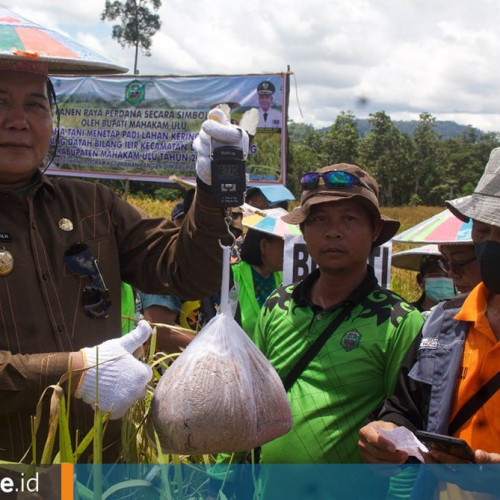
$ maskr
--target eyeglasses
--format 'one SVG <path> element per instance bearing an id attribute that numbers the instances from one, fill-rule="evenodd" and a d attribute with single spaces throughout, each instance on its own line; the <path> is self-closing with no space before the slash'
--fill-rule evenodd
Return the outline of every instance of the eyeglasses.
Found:
<path id="1" fill-rule="evenodd" d="M 449 262 L 444 259 L 439 259 L 439 265 L 442 270 L 447 273 L 452 272 L 458 276 L 462 276 L 464 271 L 464 267 L 469 264 L 476 260 L 476 256 L 474 256 L 469 259 L 461 262 Z"/>
<path id="2" fill-rule="evenodd" d="M 300 181 L 301 186 L 303 190 L 307 190 L 314 189 L 318 184 L 319 179 L 323 178 L 326 186 L 331 189 L 338 188 L 351 188 L 357 185 L 364 187 L 374 193 L 373 189 L 356 175 L 340 170 L 332 170 L 330 171 L 321 173 L 319 172 L 308 172 L 303 175 Z"/>
<path id="3" fill-rule="evenodd" d="M 82 304 L 85 314 L 92 318 L 107 318 L 109 315 L 109 310 L 111 306 L 111 301 L 109 292 L 104 282 L 96 260 L 89 246 L 83 243 L 77 243 L 69 248 L 64 255 L 64 260 L 66 265 L 71 272 L 79 276 L 86 276 L 90 278 L 90 283 L 85 286 L 82 296 Z"/>

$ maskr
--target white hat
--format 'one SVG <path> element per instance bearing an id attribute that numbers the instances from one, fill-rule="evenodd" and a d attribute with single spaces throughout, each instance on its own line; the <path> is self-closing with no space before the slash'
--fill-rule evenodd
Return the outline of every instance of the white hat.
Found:
<path id="1" fill-rule="evenodd" d="M 437 258 L 442 257 L 437 245 L 433 244 L 422 246 L 399 252 L 392 254 L 391 261 L 392 266 L 403 269 L 413 271 L 419 271 L 421 262 L 423 257 L 430 257 L 434 256 Z"/>

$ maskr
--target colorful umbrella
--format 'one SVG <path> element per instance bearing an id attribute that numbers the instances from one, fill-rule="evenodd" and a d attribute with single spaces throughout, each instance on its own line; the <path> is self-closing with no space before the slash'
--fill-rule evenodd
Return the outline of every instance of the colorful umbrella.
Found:
<path id="1" fill-rule="evenodd" d="M 419 271 L 422 257 L 427 256 L 434 256 L 438 257 L 443 255 L 439 252 L 438 245 L 430 244 L 395 253 L 392 254 L 391 261 L 392 266 L 403 269 L 413 271 Z"/>
<path id="2" fill-rule="evenodd" d="M 295 225 L 284 222 L 281 218 L 284 215 L 288 213 L 286 210 L 279 208 L 263 210 L 257 210 L 253 213 L 248 213 L 244 214 L 242 223 L 246 227 L 268 233 L 272 235 L 284 238 L 288 235 L 301 234 L 299 227 Z M 248 209 L 249 205 L 244 205 L 245 209 Z"/>
<path id="3" fill-rule="evenodd" d="M 57 31 L 43 27 L 26 19 L 5 7 L 0 5 L 0 59 L 16 61 L 35 61 L 48 64 L 48 72 L 52 75 L 75 74 L 100 74 L 123 73 L 129 71 L 113 61 L 99 53 L 82 45 L 69 37 Z"/>
<path id="4" fill-rule="evenodd" d="M 411 243 L 432 243 L 436 244 L 447 243 L 472 243 L 471 237 L 472 221 L 466 223 L 457 218 L 449 210 L 445 210 L 407 230 L 395 236 L 392 241 Z"/>

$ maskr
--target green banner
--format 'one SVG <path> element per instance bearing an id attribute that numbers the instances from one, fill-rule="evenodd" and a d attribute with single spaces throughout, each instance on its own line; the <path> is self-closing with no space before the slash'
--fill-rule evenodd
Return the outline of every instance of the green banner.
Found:
<path id="1" fill-rule="evenodd" d="M 237 124 L 254 108 L 253 115 L 258 117 L 257 130 L 252 140 L 247 162 L 248 182 L 284 184 L 286 165 L 286 123 L 288 100 L 288 74 L 268 74 L 260 75 L 180 77 L 126 76 L 99 78 L 53 78 L 60 114 L 59 136 L 56 156 L 47 173 L 58 175 L 70 175 L 166 182 L 171 175 L 194 180 L 196 156 L 192 144 L 209 112 L 215 106 L 222 106 L 229 115 L 232 123 Z M 56 133 L 51 143 L 56 143 Z"/>

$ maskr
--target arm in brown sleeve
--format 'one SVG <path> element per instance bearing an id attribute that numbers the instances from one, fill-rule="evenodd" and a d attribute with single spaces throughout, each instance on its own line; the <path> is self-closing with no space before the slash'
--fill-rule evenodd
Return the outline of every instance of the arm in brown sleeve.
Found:
<path id="1" fill-rule="evenodd" d="M 232 241 L 225 224 L 222 209 L 216 206 L 211 193 L 198 189 L 195 199 L 180 230 L 174 227 L 172 223 L 164 218 L 148 219 L 121 200 L 116 200 L 112 216 L 113 222 L 117 232 L 122 278 L 146 293 L 166 293 L 175 294 L 186 299 L 197 299 L 211 295 L 220 289 L 221 281 L 221 262 L 222 252 L 218 240 L 227 245 Z"/>
<path id="2" fill-rule="evenodd" d="M 58 382 L 64 373 L 68 372 L 68 365 L 69 353 L 57 353 L 22 355 L 18 354 L 14 355 L 7 351 L 0 351 L 0 402 L 0 414 L 6 414 L 20 409 L 34 407 L 38 401 L 45 388 Z"/>

